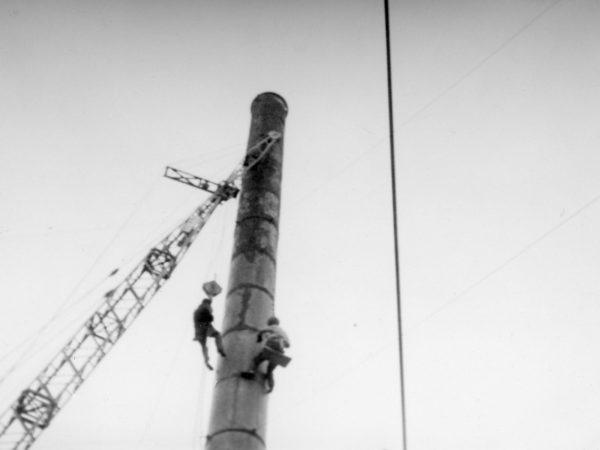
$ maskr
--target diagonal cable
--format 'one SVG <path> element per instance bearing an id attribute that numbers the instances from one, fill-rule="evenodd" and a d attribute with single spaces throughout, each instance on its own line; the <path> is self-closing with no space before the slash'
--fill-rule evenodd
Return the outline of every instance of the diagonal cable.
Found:
<path id="1" fill-rule="evenodd" d="M 595 204 L 600 200 L 600 193 L 593 198 L 570 215 L 543 233 L 496 267 L 473 283 L 459 292 L 453 297 L 444 303 L 414 326 L 418 326 L 429 320 L 454 303 L 472 291 L 477 287 L 499 272 L 513 262 L 546 239 L 552 234 L 564 226 L 576 217 Z"/>

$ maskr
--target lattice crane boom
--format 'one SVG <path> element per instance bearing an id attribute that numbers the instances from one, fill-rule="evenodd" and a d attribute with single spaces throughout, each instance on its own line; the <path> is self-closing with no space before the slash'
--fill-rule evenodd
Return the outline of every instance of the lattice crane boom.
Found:
<path id="1" fill-rule="evenodd" d="M 255 144 L 249 154 L 253 155 L 240 163 L 226 180 L 218 184 L 169 167 L 165 176 L 211 192 L 211 196 L 205 201 L 189 216 L 151 249 L 129 274 L 113 289 L 106 294 L 101 305 L 33 381 L 21 393 L 17 399 L 0 418 L 0 450 L 25 450 L 29 448 L 112 348 L 170 276 L 216 208 L 224 201 L 236 197 L 239 189 L 234 185 L 244 171 L 250 169 L 274 144 L 281 135 L 272 131 L 268 136 Z"/>

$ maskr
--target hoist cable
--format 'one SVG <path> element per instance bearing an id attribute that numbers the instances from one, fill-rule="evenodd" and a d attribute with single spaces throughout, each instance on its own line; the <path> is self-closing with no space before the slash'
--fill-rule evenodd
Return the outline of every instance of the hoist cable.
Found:
<path id="1" fill-rule="evenodd" d="M 173 385 L 168 383 L 173 375 L 176 364 L 180 357 L 184 344 L 187 331 L 186 327 L 181 327 L 180 334 L 177 340 L 177 347 L 176 351 L 172 353 L 171 359 L 168 365 L 168 369 L 166 374 L 160 383 L 155 393 L 156 396 L 145 423 L 142 433 L 137 442 L 135 449 L 138 450 L 141 446 L 149 432 L 158 410 L 161 403 L 169 386 Z"/>
<path id="2" fill-rule="evenodd" d="M 194 420 L 193 424 L 192 447 L 195 450 L 199 450 L 202 446 L 202 441 L 206 434 L 204 418 L 205 420 L 205 406 L 208 401 L 206 397 L 206 390 L 207 372 L 206 368 L 201 369 L 201 374 L 197 390 L 196 397 Z"/>
<path id="3" fill-rule="evenodd" d="M 396 185 L 395 160 L 394 131 L 393 108 L 392 82 L 391 49 L 388 0 L 384 0 L 385 24 L 386 58 L 387 87 L 390 150 L 391 182 L 393 222 L 394 252 L 396 297 L 398 330 L 399 366 L 399 374 L 401 401 L 402 443 L 403 450 L 407 450 L 406 414 L 405 397 L 404 362 L 402 322 L 401 301 L 400 273 L 399 250 L 398 223 Z"/>

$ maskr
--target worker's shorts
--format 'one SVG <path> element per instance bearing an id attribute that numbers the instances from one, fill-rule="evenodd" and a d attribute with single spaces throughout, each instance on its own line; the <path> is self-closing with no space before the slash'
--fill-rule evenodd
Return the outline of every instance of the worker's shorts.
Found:
<path id="1" fill-rule="evenodd" d="M 215 329 L 211 323 L 208 324 L 202 324 L 197 327 L 196 332 L 196 338 L 201 342 L 205 342 L 208 337 L 215 337 L 221 334 Z"/>

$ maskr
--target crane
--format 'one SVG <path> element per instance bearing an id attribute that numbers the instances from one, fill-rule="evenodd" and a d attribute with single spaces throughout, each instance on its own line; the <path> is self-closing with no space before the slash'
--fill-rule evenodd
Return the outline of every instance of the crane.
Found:
<path id="1" fill-rule="evenodd" d="M 223 182 L 216 183 L 171 167 L 166 168 L 164 176 L 211 193 L 209 197 L 182 222 L 172 229 L 166 236 L 150 249 L 144 257 L 124 278 L 118 285 L 105 294 L 102 304 L 84 323 L 73 336 L 20 394 L 10 407 L 0 417 L 0 450 L 28 450 L 122 336 L 172 274 L 211 215 L 220 204 L 237 196 L 239 189 L 235 184 L 246 170 L 250 170 L 268 152 L 281 136 L 279 132 L 271 131 L 249 149 L 246 156 Z"/>

